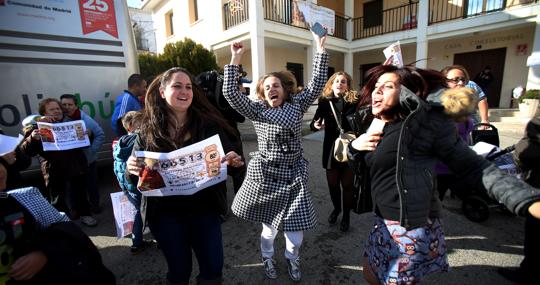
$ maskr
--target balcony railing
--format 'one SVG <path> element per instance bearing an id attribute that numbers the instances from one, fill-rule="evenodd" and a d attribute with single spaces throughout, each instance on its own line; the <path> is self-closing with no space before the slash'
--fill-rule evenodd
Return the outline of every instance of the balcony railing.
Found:
<path id="1" fill-rule="evenodd" d="M 263 4 L 264 14 L 265 19 L 276 22 L 301 28 L 307 29 L 307 26 L 302 22 L 294 21 L 292 13 L 292 0 L 263 0 Z M 349 18 L 343 15 L 338 15 L 336 12 L 335 19 L 335 28 L 334 33 L 332 36 L 343 39 L 347 39 L 347 22 Z"/>
<path id="2" fill-rule="evenodd" d="M 430 9 L 429 25 L 433 24 L 456 19 L 461 19 L 476 16 L 483 15 L 494 12 L 504 10 L 508 8 L 530 4 L 539 2 L 536 0 L 463 0 L 459 1 L 437 0 L 429 0 L 429 11 Z"/>
<path id="3" fill-rule="evenodd" d="M 418 2 L 414 2 L 409 4 L 404 5 L 384 10 L 380 15 L 371 15 L 368 17 L 358 17 L 353 19 L 353 30 L 354 32 L 353 39 L 360 39 L 384 34 L 398 31 L 414 29 L 417 27 L 416 17 L 418 8 Z"/>
<path id="4" fill-rule="evenodd" d="M 248 0 L 239 0 L 233 1 L 228 2 L 223 5 L 224 25 L 225 30 L 240 24 L 249 20 L 248 4 Z"/>

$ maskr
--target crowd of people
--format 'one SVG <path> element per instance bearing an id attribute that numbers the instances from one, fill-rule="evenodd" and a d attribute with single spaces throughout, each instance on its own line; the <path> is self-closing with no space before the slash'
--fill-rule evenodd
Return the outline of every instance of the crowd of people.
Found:
<path id="1" fill-rule="evenodd" d="M 360 91 L 355 91 L 351 76 L 342 71 L 327 75 L 329 56 L 325 48 L 326 37 L 313 34 L 314 50 L 312 79 L 301 89 L 293 74 L 287 71 L 270 72 L 259 79 L 255 86 L 256 99 L 251 99 L 242 92 L 241 60 L 246 48 L 241 41 L 230 45 L 231 62 L 225 66 L 222 85 L 209 84 L 208 79 L 220 75 L 215 72 L 195 77 L 182 67 L 174 67 L 157 76 L 149 85 L 139 73 L 129 76 L 128 87 L 116 100 L 110 126 L 116 136 L 113 146 L 114 171 L 120 187 L 134 208 L 131 253 L 136 255 L 152 243 L 143 238 L 143 230 L 148 227 L 165 258 L 168 268 L 166 279 L 169 284 L 190 284 L 194 253 L 198 266 L 197 284 L 222 284 L 224 261 L 222 224 L 228 212 L 226 181 L 221 181 L 189 195 L 156 196 L 144 195 L 141 186 L 150 162 L 139 157 L 141 152 L 169 153 L 217 136 L 224 150 L 218 164 L 227 168 L 235 183 L 231 209 L 236 216 L 261 225 L 259 248 L 265 276 L 270 279 L 278 278 L 274 241 L 281 229 L 285 239 L 284 256 L 291 281 L 302 280 L 300 252 L 304 236 L 318 221 L 308 181 L 309 168 L 302 145 L 302 117 L 317 98 L 318 106 L 310 126 L 313 131 L 324 131 L 321 158 L 328 186 L 328 201 L 333 207 L 327 218 L 328 224 L 336 224 L 341 214 L 339 229 L 344 235 L 349 229 L 351 212 L 372 212 L 375 219 L 364 248 L 363 276 L 369 284 L 417 284 L 426 274 L 448 270 L 447 248 L 440 218 L 441 202 L 448 188 L 455 188 L 451 182 L 458 179 L 471 187 L 487 193 L 514 213 L 525 216 L 525 258 L 517 270 L 500 269 L 500 274 L 525 285 L 535 273 L 540 212 L 540 193 L 535 159 L 538 155 L 538 120 L 534 119 L 528 124 L 526 136 L 518 143 L 515 155 L 516 163 L 526 172 L 525 181 L 506 174 L 470 149 L 468 135 L 475 123 L 489 124 L 486 97 L 469 77 L 465 68 L 455 65 L 437 71 L 406 66 L 380 65 L 368 71 L 367 82 Z M 0 232 L 11 234 L 0 242 L 8 255 L 7 274 L 0 277 L 1 284 L 115 284 L 114 275 L 104 266 L 98 251 L 83 231 L 71 221 L 78 220 L 85 226 L 95 227 L 98 222 L 92 215 L 102 211 L 98 185 L 97 157 L 106 135 L 98 123 L 78 108 L 78 97 L 65 93 L 59 98 L 46 98 L 39 102 L 39 114 L 23 120 L 24 138 L 15 150 L 0 157 L 0 213 L 6 222 L 0 223 Z M 43 146 L 50 139 L 37 122 L 56 124 L 83 120 L 89 146 L 51 151 Z M 256 131 L 258 151 L 252 153 L 247 168 L 237 125 L 245 117 L 252 121 Z M 30 165 L 32 157 L 38 157 L 45 185 L 42 190 L 28 186 L 19 173 Z M 334 156 L 334 142 L 343 132 L 353 132 L 356 138 L 348 144 L 348 162 Z M 488 69 L 474 79 L 487 85 L 492 79 Z M 16 217 L 20 223 L 11 223 L 6 217 Z M 227 103 L 226 114 L 220 100 Z"/>

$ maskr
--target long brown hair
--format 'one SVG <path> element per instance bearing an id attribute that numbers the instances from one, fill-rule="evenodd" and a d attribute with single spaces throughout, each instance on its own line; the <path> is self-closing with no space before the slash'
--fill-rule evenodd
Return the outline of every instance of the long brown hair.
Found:
<path id="1" fill-rule="evenodd" d="M 260 78 L 256 86 L 256 93 L 258 98 L 265 101 L 264 88 L 264 82 L 267 78 L 271 77 L 275 77 L 279 79 L 283 89 L 285 97 L 284 101 L 291 102 L 291 96 L 299 92 L 296 79 L 293 74 L 289 71 L 285 70 L 285 71 L 276 72 L 272 72 L 267 74 Z"/>
<path id="2" fill-rule="evenodd" d="M 195 83 L 193 76 L 186 70 L 180 67 L 174 67 L 157 76 L 152 82 L 148 88 L 145 98 L 145 108 L 140 132 L 141 136 L 145 142 L 147 150 L 154 151 L 158 151 L 162 149 L 176 149 L 183 146 L 186 135 L 191 133 L 191 137 L 196 137 L 198 133 L 202 130 L 204 123 L 210 121 L 216 123 L 229 134 L 230 138 L 236 138 L 237 132 L 226 122 L 217 109 L 211 105 L 202 91 Z M 187 111 L 186 120 L 183 124 L 177 121 L 173 110 L 161 96 L 160 92 L 160 88 L 165 88 L 170 82 L 173 75 L 178 72 L 182 72 L 190 78 L 192 85 L 193 97 L 192 102 Z M 169 125 L 178 130 L 174 135 L 169 133 Z"/>
<path id="3" fill-rule="evenodd" d="M 327 81 L 323 90 L 320 97 L 326 99 L 330 99 L 334 96 L 332 88 L 333 83 L 336 77 L 340 75 L 346 77 L 348 89 L 343 96 L 344 100 L 349 103 L 353 103 L 357 101 L 358 100 L 357 93 L 357 92 L 352 89 L 352 77 L 347 73 L 343 71 L 338 71 L 333 74 Z"/>

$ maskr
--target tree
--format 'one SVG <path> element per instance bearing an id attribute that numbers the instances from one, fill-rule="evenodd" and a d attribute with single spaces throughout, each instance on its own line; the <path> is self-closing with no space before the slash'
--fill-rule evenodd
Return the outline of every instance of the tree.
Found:
<path id="1" fill-rule="evenodd" d="M 191 74 L 195 76 L 200 73 L 206 71 L 218 69 L 218 67 L 215 55 L 201 45 L 188 38 L 186 38 L 182 41 L 167 44 L 164 48 L 164 53 L 159 55 L 147 54 L 139 54 L 139 62 L 141 73 L 144 77 L 155 76 L 173 67 L 182 67 L 188 70 Z"/>
<path id="2" fill-rule="evenodd" d="M 214 70 L 218 68 L 215 55 L 200 44 L 195 43 L 194 41 L 185 37 L 184 41 L 180 41 L 175 43 L 170 43 L 165 46 L 163 56 L 167 65 L 171 67 L 178 66 L 186 69 L 194 75 L 196 75 L 204 71 Z"/>

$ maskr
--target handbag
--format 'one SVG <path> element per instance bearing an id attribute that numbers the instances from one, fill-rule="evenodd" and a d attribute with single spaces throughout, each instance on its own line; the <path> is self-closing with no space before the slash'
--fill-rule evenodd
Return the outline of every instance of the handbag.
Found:
<path id="1" fill-rule="evenodd" d="M 336 139 L 334 142 L 333 155 L 335 159 L 339 162 L 347 162 L 348 160 L 347 154 L 348 148 L 349 143 L 353 141 L 356 137 L 353 132 L 345 132 L 341 125 L 334 108 L 333 103 L 329 101 L 333 114 L 337 124 L 340 131 L 340 135 Z"/>

